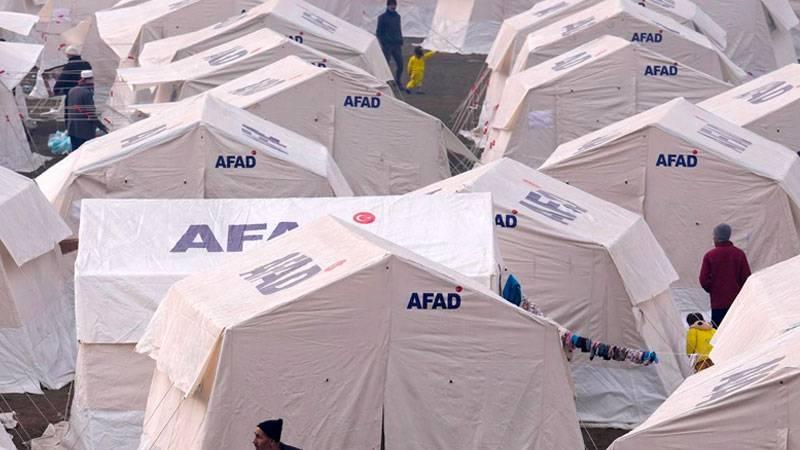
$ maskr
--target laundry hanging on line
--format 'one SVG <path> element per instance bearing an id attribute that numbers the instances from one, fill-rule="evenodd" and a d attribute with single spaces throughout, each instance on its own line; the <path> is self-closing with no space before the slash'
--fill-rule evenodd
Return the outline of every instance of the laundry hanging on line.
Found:
<path id="1" fill-rule="evenodd" d="M 656 352 L 647 350 L 633 349 L 623 346 L 608 344 L 578 335 L 565 328 L 560 327 L 559 332 L 563 348 L 567 356 L 568 360 L 571 360 L 573 351 L 578 348 L 582 353 L 589 353 L 589 359 L 593 361 L 596 356 L 606 361 L 629 362 L 645 366 L 660 363 Z"/>

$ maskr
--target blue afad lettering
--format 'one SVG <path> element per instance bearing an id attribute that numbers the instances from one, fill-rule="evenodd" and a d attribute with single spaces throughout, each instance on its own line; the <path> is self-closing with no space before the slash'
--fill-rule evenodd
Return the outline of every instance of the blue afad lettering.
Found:
<path id="1" fill-rule="evenodd" d="M 559 196 L 543 190 L 532 191 L 527 194 L 526 198 L 520 201 L 520 205 L 524 206 L 529 210 L 559 223 L 567 225 L 576 220 L 581 215 L 587 212 L 586 208 L 581 207 L 575 203 Z"/>
<path id="2" fill-rule="evenodd" d="M 257 283 L 255 288 L 263 295 L 269 295 L 292 287 L 316 275 L 322 271 L 321 267 L 313 263 L 312 258 L 302 254 L 295 252 L 255 268 L 247 272 L 239 273 L 240 277 L 246 281 L 253 283 Z"/>
<path id="3" fill-rule="evenodd" d="M 663 41 L 663 37 L 662 33 L 635 32 L 632 37 L 631 42 L 654 43 L 660 43 Z"/>
<path id="4" fill-rule="evenodd" d="M 649 65 L 645 67 L 644 76 L 677 76 L 679 71 L 678 67 L 674 65 Z"/>
<path id="5" fill-rule="evenodd" d="M 256 165 L 256 159 L 254 156 L 226 155 L 228 156 L 220 155 L 217 159 L 215 166 L 215 168 L 223 168 L 227 169 L 234 168 L 254 168 Z"/>
<path id="6" fill-rule="evenodd" d="M 411 295 L 407 305 L 407 309 L 458 309 L 461 304 L 461 296 L 456 293 L 450 293 L 446 294 L 440 293 L 431 293 L 427 292 L 423 293 L 418 293 L 414 292 Z"/>
<path id="7" fill-rule="evenodd" d="M 377 96 L 351 96 L 349 95 L 345 97 L 344 103 L 344 107 L 357 108 L 366 108 L 375 109 L 380 108 L 381 104 L 381 99 Z"/>
<path id="8" fill-rule="evenodd" d="M 515 228 L 517 225 L 517 217 L 513 215 L 507 215 L 497 214 L 495 217 L 495 224 L 500 227 L 507 228 Z"/>
<path id="9" fill-rule="evenodd" d="M 258 223 L 254 224 L 236 224 L 228 226 L 228 237 L 226 250 L 224 250 L 211 228 L 205 224 L 190 225 L 186 231 L 170 251 L 172 253 L 184 253 L 191 249 L 203 249 L 208 252 L 242 252 L 244 241 L 259 241 L 264 240 L 265 233 L 250 233 L 257 231 L 264 231 L 268 228 L 266 223 Z M 270 240 L 298 227 L 297 222 L 279 222 L 267 239 Z"/>
<path id="10" fill-rule="evenodd" d="M 696 155 L 672 154 L 659 154 L 656 164 L 657 167 L 683 167 L 692 168 L 698 166 L 698 159 Z"/>

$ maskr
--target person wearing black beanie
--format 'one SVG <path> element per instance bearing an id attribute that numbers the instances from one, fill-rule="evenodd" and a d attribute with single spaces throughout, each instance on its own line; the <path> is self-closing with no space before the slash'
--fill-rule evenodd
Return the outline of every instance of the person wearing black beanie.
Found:
<path id="1" fill-rule="evenodd" d="M 281 442 L 281 438 L 283 422 L 282 418 L 274 420 L 269 420 L 259 423 L 256 428 L 253 443 L 256 450 L 301 450 L 295 447 L 287 445 Z"/>

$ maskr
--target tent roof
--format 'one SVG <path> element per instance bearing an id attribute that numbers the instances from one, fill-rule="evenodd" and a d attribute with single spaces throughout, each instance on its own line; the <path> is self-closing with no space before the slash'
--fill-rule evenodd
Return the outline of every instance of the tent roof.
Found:
<path id="1" fill-rule="evenodd" d="M 0 42 L 0 82 L 9 90 L 14 88 L 27 76 L 30 71 L 36 64 L 43 47 L 42 45 L 34 44 L 7 42 Z"/>
<path id="2" fill-rule="evenodd" d="M 725 70 L 729 72 L 733 78 L 742 79 L 746 78 L 746 73 L 734 64 L 705 36 L 680 24 L 673 19 L 652 9 L 644 8 L 635 3 L 628 0 L 607 0 L 592 7 L 588 8 L 569 16 L 538 30 L 527 37 L 523 51 L 533 51 L 570 37 L 574 33 L 579 33 L 583 27 L 595 25 L 623 14 L 636 20 L 676 35 L 697 46 L 704 47 L 718 55 Z M 519 71 L 520 65 L 525 63 L 525 58 L 517 58 L 515 71 Z"/>
<path id="3" fill-rule="evenodd" d="M 32 31 L 33 27 L 39 20 L 38 16 L 34 15 L 5 11 L 0 11 L 0 28 L 8 30 L 18 34 L 27 36 Z"/>
<path id="4" fill-rule="evenodd" d="M 195 390 L 225 330 L 243 326 L 251 319 L 266 315 L 336 282 L 349 277 L 394 257 L 410 265 L 422 268 L 467 290 L 480 293 L 498 303 L 498 307 L 516 308 L 481 285 L 458 273 L 365 231 L 328 216 L 317 220 L 279 239 L 232 259 L 210 271 L 189 276 L 173 285 L 137 347 L 137 351 L 150 354 L 157 362 L 158 368 L 167 374 L 176 387 L 188 395 Z M 319 273 L 301 283 L 288 283 L 287 287 L 264 295 L 244 275 L 271 261 L 279 261 L 286 258 L 302 259 L 301 269 L 316 267 Z M 169 315 L 171 321 L 189 320 L 197 325 L 188 328 L 180 341 L 165 338 L 165 330 L 180 324 L 165 322 Z M 519 309 L 518 313 L 530 317 L 532 323 L 547 327 L 554 326 L 551 322 L 536 318 Z M 192 309 L 179 314 L 169 310 L 176 307 Z M 178 302 L 179 298 L 192 300 Z"/>
<path id="5" fill-rule="evenodd" d="M 430 194 L 438 192 L 491 192 L 496 208 L 517 213 L 534 222 L 554 235 L 573 240 L 600 245 L 608 250 L 615 263 L 633 303 L 644 302 L 667 290 L 672 282 L 678 279 L 677 274 L 642 218 L 636 214 L 554 179 L 511 159 L 504 158 L 432 185 L 415 192 Z M 564 217 L 560 220 L 553 212 Z M 529 194 L 536 194 L 532 200 Z"/>
<path id="6" fill-rule="evenodd" d="M 800 296 L 800 286 L 797 282 L 797 277 L 800 273 L 800 255 L 762 270 L 750 276 L 739 294 L 712 341 L 714 348 L 711 355 L 713 361 L 723 363 L 733 359 L 743 351 L 747 351 L 800 326 L 800 306 L 797 301 Z"/>
<path id="7" fill-rule="evenodd" d="M 784 183 L 788 194 L 793 197 L 796 203 L 800 204 L 800 180 L 794 181 L 790 173 L 800 171 L 800 161 L 795 153 L 785 147 L 746 129 L 737 126 L 681 98 L 679 98 L 601 129 L 559 146 L 543 165 L 542 169 L 552 167 L 579 156 L 606 146 L 623 137 L 649 127 L 656 127 L 674 136 L 712 153 L 723 159 L 743 167 L 759 175 Z M 719 132 L 726 133 L 729 137 L 720 137 Z"/>
<path id="8" fill-rule="evenodd" d="M 800 64 L 791 64 L 732 89 L 698 104 L 702 108 L 719 115 L 729 121 L 740 126 L 746 126 L 770 114 L 778 111 L 800 100 Z"/>
<path id="9" fill-rule="evenodd" d="M 181 103 L 181 107 L 168 109 L 155 116 L 136 123 L 118 131 L 93 140 L 38 177 L 37 182 L 52 202 L 72 176 L 83 174 L 110 165 L 174 139 L 202 126 L 208 126 L 236 141 L 241 141 L 271 157 L 293 164 L 329 180 L 332 188 L 339 195 L 352 195 L 350 188 L 327 150 L 323 145 L 261 119 L 241 109 L 209 96 L 199 96 Z M 278 137 L 284 147 L 278 150 L 270 145 L 245 136 L 238 132 L 244 125 Z"/>
<path id="10" fill-rule="evenodd" d="M 78 303 L 78 339 L 83 343 L 137 342 L 168 286 L 183 276 L 213 267 L 232 256 L 271 241 L 297 225 L 301 226 L 327 214 L 352 222 L 363 228 L 488 285 L 501 263 L 495 243 L 491 195 L 483 193 L 437 197 L 412 197 L 408 196 L 264 199 L 112 200 L 84 200 L 81 209 L 80 249 L 76 266 L 76 282 L 81 292 Z M 204 239 L 219 242 L 221 252 L 195 245 L 204 240 L 190 233 L 190 227 L 206 227 L 214 234 Z M 105 280 L 140 286 L 134 292 L 120 292 Z M 242 240 L 236 241 L 237 227 L 250 226 L 241 232 Z M 193 239 L 191 249 L 184 239 L 187 235 Z M 238 248 L 231 248 L 232 239 L 241 244 Z"/>
<path id="11" fill-rule="evenodd" d="M 295 0 L 268 0 L 263 3 L 238 16 L 234 16 L 216 24 L 193 32 L 179 35 L 146 44 L 139 58 L 142 65 L 161 64 L 171 61 L 179 50 L 222 35 L 241 27 L 261 20 L 268 15 L 273 15 L 295 27 L 298 33 L 308 33 L 332 42 L 339 46 L 352 49 L 364 54 L 369 49 L 370 43 L 374 38 L 371 34 L 325 11 L 303 1 Z"/>
<path id="12" fill-rule="evenodd" d="M 32 180 L 7 169 L 0 167 L 0 224 L 0 241 L 10 254 L 17 266 L 21 266 L 43 254 L 52 251 L 59 242 L 69 237 L 72 233 Z"/>

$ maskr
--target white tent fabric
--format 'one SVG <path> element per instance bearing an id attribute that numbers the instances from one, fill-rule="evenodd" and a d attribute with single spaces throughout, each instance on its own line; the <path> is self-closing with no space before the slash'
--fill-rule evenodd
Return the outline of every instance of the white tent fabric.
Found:
<path id="1" fill-rule="evenodd" d="M 614 35 L 649 48 L 665 56 L 674 58 L 682 63 L 720 79 L 735 83 L 743 81 L 747 76 L 745 72 L 737 66 L 705 36 L 679 23 L 654 9 L 640 7 L 637 3 L 627 0 L 607 0 L 537 30 L 527 37 L 511 70 L 512 74 L 526 69 L 604 35 Z"/>
<path id="2" fill-rule="evenodd" d="M 39 168 L 44 163 L 45 159 L 42 155 L 32 153 L 30 147 L 22 121 L 23 116 L 12 92 L 35 65 L 42 49 L 41 45 L 21 43 L 0 42 L 0 138 L 3 142 L 0 146 L 0 166 L 19 172 L 32 172 Z"/>
<path id="3" fill-rule="evenodd" d="M 575 139 L 596 130 L 679 97 L 695 103 L 731 89 L 731 85 L 670 58 L 618 37 L 605 36 L 510 77 L 487 134 L 487 144 L 481 160 L 487 162 L 508 156 L 532 167 L 539 167 L 559 144 Z"/>
<path id="4" fill-rule="evenodd" d="M 792 36 L 795 50 L 798 60 L 800 60 L 800 27 L 798 26 L 792 28 L 791 31 Z M 800 0 L 790 0 L 791 6 L 796 16 L 800 16 Z"/>
<path id="5" fill-rule="evenodd" d="M 791 449 L 800 447 L 797 398 L 800 363 L 795 350 L 800 342 L 800 330 L 795 330 L 756 346 L 750 351 L 743 351 L 733 359 L 714 366 L 688 378 L 680 388 L 641 426 L 616 440 L 609 450 L 638 450 L 643 448 L 666 449 L 702 448 L 712 450 L 724 450 L 735 448 L 758 450 Z"/>
<path id="6" fill-rule="evenodd" d="M 427 48 L 444 52 L 466 54 L 487 54 L 504 20 L 529 9 L 538 1 L 534 0 L 438 0 L 433 18 L 433 22 L 427 37 L 422 45 Z"/>
<path id="7" fill-rule="evenodd" d="M 244 448 L 249 443 L 252 422 L 279 414 L 287 423 L 281 439 L 308 449 L 379 448 L 384 434 L 386 449 L 477 448 L 582 448 L 566 363 L 561 351 L 556 325 L 513 306 L 488 289 L 447 268 L 330 216 L 232 259 L 211 271 L 187 277 L 171 287 L 136 349 L 157 361 L 146 414 L 153 418 L 144 427 L 142 447 L 172 448 L 191 441 L 194 448 Z"/>
<path id="8" fill-rule="evenodd" d="M 677 275 L 643 219 L 635 214 L 553 179 L 510 159 L 502 159 L 420 190 L 417 194 L 464 192 L 492 192 L 496 227 L 502 256 L 506 264 L 504 272 L 512 274 L 519 280 L 526 294 L 546 315 L 578 334 L 605 342 L 657 351 L 663 358 L 659 365 L 648 367 L 588 360 L 585 355 L 576 355 L 572 370 L 577 392 L 578 413 L 582 422 L 600 426 L 630 427 L 640 423 L 680 384 L 687 369 L 674 355 L 682 350 L 682 326 L 668 291 Z"/>
<path id="9" fill-rule="evenodd" d="M 386 11 L 386 0 L 309 0 L 310 3 L 335 15 L 371 33 L 375 33 L 377 26 L 377 19 L 379 15 Z M 430 31 L 436 7 L 437 0 L 403 0 L 398 6 L 397 12 L 401 15 L 403 36 L 408 37 L 424 38 Z"/>
<path id="10" fill-rule="evenodd" d="M 5 11 L 23 13 L 31 14 L 35 14 L 39 7 L 40 0 L 0 0 L 0 10 Z"/>
<path id="11" fill-rule="evenodd" d="M 800 151 L 800 130 L 796 124 L 800 115 L 800 65 L 795 63 L 784 67 L 698 104 L 703 108 L 737 125 L 748 129 L 795 151 Z"/>
<path id="12" fill-rule="evenodd" d="M 38 21 L 38 17 L 34 15 L 4 11 L 0 11 L 0 28 L 22 35 L 28 35 Z"/>
<path id="13" fill-rule="evenodd" d="M 73 229 L 77 230 L 82 198 L 236 198 L 352 195 L 352 191 L 324 146 L 211 97 L 205 97 L 188 106 L 177 108 L 142 121 L 124 129 L 92 140 L 43 173 L 36 180 L 42 190 Z"/>
<path id="14" fill-rule="evenodd" d="M 542 166 L 543 172 L 600 197 L 643 215 L 680 275 L 680 280 L 673 284 L 675 296 L 683 312 L 708 311 L 708 295 L 699 287 L 698 274 L 703 255 L 711 246 L 711 229 L 721 221 L 733 226 L 733 242 L 745 251 L 755 271 L 800 253 L 800 160 L 795 153 L 780 145 L 728 122 L 682 99 L 677 99 L 560 146 Z"/>
<path id="15" fill-rule="evenodd" d="M 740 353 L 749 351 L 771 340 L 800 325 L 800 308 L 796 301 L 800 293 L 800 288 L 796 282 L 797 278 L 800 273 L 800 257 L 794 257 L 757 272 L 750 277 L 737 297 L 713 339 L 714 348 L 711 354 L 712 360 L 716 363 L 726 363 L 736 358 Z"/>
<path id="16" fill-rule="evenodd" d="M 501 261 L 494 237 L 494 226 L 490 218 L 492 208 L 489 194 L 430 198 L 382 197 L 246 200 L 87 200 L 83 206 L 79 255 L 76 265 L 76 309 L 78 320 L 79 357 L 69 433 L 64 442 L 65 446 L 74 444 L 83 449 L 137 449 L 148 391 L 154 365 L 150 359 L 134 353 L 133 349 L 170 285 L 189 274 L 212 269 L 230 258 L 327 214 L 341 218 L 460 272 L 495 292 L 499 290 Z"/>
<path id="17" fill-rule="evenodd" d="M 224 43 L 263 28 L 267 28 L 290 37 L 298 42 L 365 70 L 383 82 L 393 80 L 393 76 L 375 36 L 339 18 L 301 0 L 268 0 L 245 13 L 196 31 L 151 43 L 146 46 L 139 59 L 140 65 L 158 65 L 181 59 Z"/>
<path id="18" fill-rule="evenodd" d="M 61 256 L 58 243 L 72 234 L 31 180 L 0 167 L 0 275 L 0 377 L 0 393 L 41 393 L 40 384 L 57 390 L 71 380 L 75 355 L 74 318 L 68 286 L 68 267 Z"/>
<path id="19" fill-rule="evenodd" d="M 393 97 L 384 96 L 341 72 L 314 66 L 295 56 L 289 57 L 213 89 L 204 94 L 214 96 L 226 102 L 323 144 L 328 148 L 356 195 L 378 195 L 403 194 L 450 176 L 448 151 L 466 158 L 473 156 L 441 121 Z M 140 106 L 141 110 L 147 112 L 164 110 L 164 106 L 151 105 L 156 109 Z M 176 108 L 187 108 L 182 102 L 167 107 Z"/>
<path id="20" fill-rule="evenodd" d="M 265 28 L 177 61 L 165 65 L 131 68 L 118 70 L 118 80 L 139 89 L 154 89 L 153 101 L 158 102 L 168 102 L 184 99 L 208 90 L 280 60 L 293 54 L 314 65 L 341 71 L 373 91 L 392 96 L 392 90 L 383 82 L 379 81 L 370 74 L 363 70 L 299 43 L 292 39 Z"/>
<path id="21" fill-rule="evenodd" d="M 547 0 L 537 3 L 529 10 L 505 20 L 487 56 L 486 63 L 491 72 L 479 122 L 483 128 L 487 126 L 493 115 L 495 105 L 499 102 L 504 87 L 527 36 L 533 32 L 579 11 L 600 3 L 605 0 Z M 668 2 L 638 3 L 647 7 L 651 7 L 660 13 L 672 18 L 678 22 L 703 34 L 721 48 L 725 48 L 726 36 L 724 30 L 720 27 L 690 0 L 673 0 Z M 650 48 L 659 54 L 659 48 Z"/>
<path id="22" fill-rule="evenodd" d="M 797 27 L 800 23 L 788 0 L 693 0 L 727 31 L 728 44 L 726 52 L 734 62 L 755 77 L 765 74 L 783 66 L 797 61 L 797 56 L 794 50 L 790 30 Z"/>
<path id="23" fill-rule="evenodd" d="M 140 4 L 96 12 L 82 47 L 82 56 L 92 64 L 96 82 L 96 102 L 101 105 L 105 103 L 116 75 L 116 68 L 135 65 L 144 45 L 148 42 L 198 30 L 260 4 L 259 0 L 149 0 Z"/>

